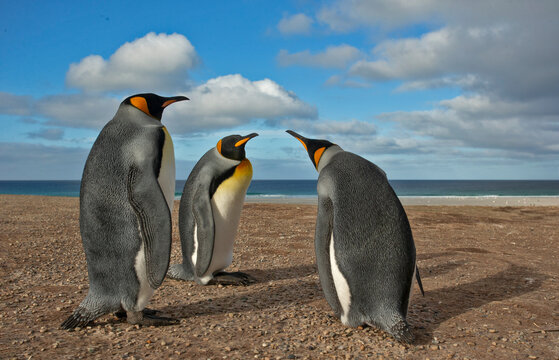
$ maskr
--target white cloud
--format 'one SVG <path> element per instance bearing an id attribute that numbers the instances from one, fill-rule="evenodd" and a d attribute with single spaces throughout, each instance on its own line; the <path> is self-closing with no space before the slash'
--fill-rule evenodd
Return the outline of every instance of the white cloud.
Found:
<path id="1" fill-rule="evenodd" d="M 396 122 L 415 137 L 422 139 L 425 144 L 441 142 L 446 142 L 445 149 L 476 149 L 480 151 L 485 149 L 502 151 L 501 156 L 516 158 L 542 156 L 558 156 L 558 150 L 555 146 L 559 137 L 559 124 L 558 105 L 551 99 L 543 101 L 537 100 L 530 102 L 512 102 L 505 100 L 478 95 L 460 96 L 453 99 L 440 102 L 440 107 L 433 110 L 389 113 L 380 115 L 381 119 Z"/>
<path id="2" fill-rule="evenodd" d="M 332 75 L 331 77 L 326 80 L 325 85 L 328 86 L 337 86 L 347 88 L 368 88 L 372 86 L 368 83 L 360 81 L 357 81 L 346 76 L 338 75 Z"/>
<path id="3" fill-rule="evenodd" d="M 64 134 L 64 130 L 59 128 L 44 128 L 46 129 L 42 129 L 35 131 L 34 131 L 27 133 L 28 138 L 36 139 L 35 138 L 50 140 L 60 140 L 63 138 Z"/>
<path id="4" fill-rule="evenodd" d="M 0 92 L 0 114 L 12 115 L 23 116 L 31 115 L 32 111 L 32 107 L 33 99 L 31 96 L 20 95 L 16 95 L 4 92 Z"/>
<path id="5" fill-rule="evenodd" d="M 96 95 L 76 94 L 70 95 L 53 95 L 42 98 L 35 103 L 34 107 L 36 115 L 47 118 L 47 125 L 63 126 L 73 128 L 86 128 L 101 129 L 107 122 L 111 120 L 116 112 L 121 101 L 113 98 Z"/>
<path id="6" fill-rule="evenodd" d="M 182 93 L 192 100 L 178 103 L 165 110 L 162 121 L 177 134 L 232 128 L 260 119 L 273 123 L 286 118 L 295 118 L 314 119 L 318 115 L 315 107 L 304 102 L 294 94 L 270 79 L 251 81 L 237 74 L 211 79 L 187 92 L 177 92 L 176 95 Z M 114 117 L 122 99 L 95 94 L 87 94 L 52 95 L 33 101 L 31 97 L 17 97 L 17 99 L 31 99 L 25 106 L 7 105 L 0 109 L 6 114 L 29 114 L 45 119 L 44 125 L 74 128 L 89 128 L 99 130 Z M 53 132 L 47 133 L 41 130 L 28 135 L 34 137 L 56 136 Z M 10 98 L 9 94 L 4 98 Z"/>
<path id="7" fill-rule="evenodd" d="M 344 68 L 351 62 L 356 60 L 361 54 L 357 48 L 346 44 L 343 44 L 338 46 L 328 46 L 324 52 L 313 54 L 307 50 L 291 54 L 286 50 L 280 50 L 277 59 L 278 63 L 283 66 L 291 66 L 296 65 L 313 67 L 336 68 Z"/>
<path id="8" fill-rule="evenodd" d="M 34 179 L 49 180 L 59 180 L 80 179 L 82 174 L 85 161 L 89 152 L 89 149 L 74 147 L 47 146 L 36 144 L 0 142 L 0 168 L 2 168 L 0 175 L 0 179 L 5 180 L 25 180 Z"/>
<path id="9" fill-rule="evenodd" d="M 176 104 L 167 109 L 163 120 L 175 133 L 184 133 L 217 129 L 232 128 L 258 119 L 262 119 L 274 122 L 287 117 L 313 118 L 317 116 L 316 108 L 302 101 L 292 92 L 286 90 L 274 81 L 267 79 L 252 81 L 236 74 L 212 79 L 184 94 L 192 100 L 190 101 Z"/>
<path id="10" fill-rule="evenodd" d="M 392 28 L 404 25 L 422 18 L 426 17 L 436 9 L 445 5 L 439 1 L 431 0 L 416 1 L 398 0 L 342 0 L 323 7 L 317 14 L 317 19 L 322 23 L 330 27 L 333 31 L 342 32 L 347 32 L 361 26 L 370 27 L 377 27 Z"/>
<path id="11" fill-rule="evenodd" d="M 301 119 L 287 119 L 280 122 L 282 127 L 293 130 L 307 137 L 331 137 L 335 138 L 345 136 L 364 136 L 369 137 L 375 135 L 377 132 L 377 128 L 374 124 L 354 119 L 349 121 L 326 121 L 320 120 L 313 121 Z"/>
<path id="12" fill-rule="evenodd" d="M 175 91 L 180 88 L 184 88 L 188 73 L 199 61 L 198 55 L 189 40 L 181 34 L 161 34 L 149 33 L 143 37 L 124 44 L 107 60 L 98 55 L 91 55 L 83 59 L 78 63 L 71 64 L 66 76 L 66 82 L 68 86 L 84 90 L 97 92 L 127 90 L 140 92 L 148 91 Z"/>
<path id="13" fill-rule="evenodd" d="M 489 2 L 451 2 L 439 0 L 415 2 L 400 0 L 341 0 L 322 8 L 318 17 L 335 29 L 351 30 L 359 26 L 373 30 L 380 28 L 404 28 L 415 25 L 427 25 L 434 29 L 417 38 L 403 38 L 381 41 L 374 47 L 371 58 L 358 61 L 350 67 L 349 74 L 371 81 L 401 80 L 405 82 L 399 90 L 415 90 L 443 86 L 455 86 L 470 91 L 493 93 L 501 97 L 526 99 L 559 93 L 559 68 L 555 64 L 559 54 L 559 47 L 548 45 L 556 42 L 556 35 L 559 31 L 559 22 L 555 21 L 559 3 L 555 1 L 541 1 L 536 5 L 528 7 L 521 1 L 496 0 Z"/>
<path id="14" fill-rule="evenodd" d="M 304 14 L 301 13 L 290 16 L 284 16 L 279 22 L 277 26 L 278 30 L 283 34 L 287 35 L 302 34 L 306 34 L 310 33 L 311 27 L 313 23 L 313 19 Z"/>

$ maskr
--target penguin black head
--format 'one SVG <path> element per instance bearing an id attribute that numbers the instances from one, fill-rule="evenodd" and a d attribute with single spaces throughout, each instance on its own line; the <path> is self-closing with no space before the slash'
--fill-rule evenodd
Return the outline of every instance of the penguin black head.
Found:
<path id="1" fill-rule="evenodd" d="M 307 151 L 309 156 L 315 167 L 318 169 L 318 164 L 322 155 L 326 149 L 336 144 L 334 144 L 327 140 L 313 139 L 309 139 L 302 136 L 291 130 L 285 131 L 299 140 L 303 145 Z"/>
<path id="2" fill-rule="evenodd" d="M 241 161 L 246 157 L 245 150 L 245 144 L 251 139 L 259 135 L 256 133 L 252 133 L 246 136 L 232 135 L 223 138 L 219 140 L 216 146 L 218 152 L 223 156 L 229 159 Z"/>
<path id="3" fill-rule="evenodd" d="M 137 108 L 145 113 L 150 116 L 156 119 L 161 121 L 162 114 L 164 109 L 169 105 L 173 103 L 178 101 L 189 100 L 186 96 L 163 97 L 152 93 L 144 93 L 140 94 L 133 95 L 125 99 L 122 103 L 131 105 Z"/>

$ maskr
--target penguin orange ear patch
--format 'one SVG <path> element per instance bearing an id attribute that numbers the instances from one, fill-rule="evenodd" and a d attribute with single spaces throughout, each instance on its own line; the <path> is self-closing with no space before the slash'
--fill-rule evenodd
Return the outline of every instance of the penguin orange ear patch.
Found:
<path id="1" fill-rule="evenodd" d="M 130 99 L 130 103 L 135 107 L 139 109 L 145 113 L 151 116 L 146 99 L 142 97 L 138 96 Z"/>
<path id="2" fill-rule="evenodd" d="M 220 139 L 217 144 L 216 147 L 219 153 L 221 154 L 221 152 L 222 140 Z"/>
<path id="3" fill-rule="evenodd" d="M 327 147 L 322 147 L 315 151 L 314 155 L 314 159 L 316 167 L 318 167 L 318 164 L 322 155 L 326 148 Z"/>

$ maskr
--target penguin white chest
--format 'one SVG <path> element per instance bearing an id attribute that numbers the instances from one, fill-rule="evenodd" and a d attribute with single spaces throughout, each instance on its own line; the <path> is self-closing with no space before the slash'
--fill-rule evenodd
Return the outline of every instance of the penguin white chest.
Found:
<path id="1" fill-rule="evenodd" d="M 172 212 L 173 208 L 175 191 L 175 165 L 174 148 L 171 136 L 170 135 L 165 127 L 162 127 L 165 134 L 165 139 L 162 151 L 160 171 L 159 170 L 158 182 L 162 190 L 170 211 Z"/>
<path id="2" fill-rule="evenodd" d="M 252 177 L 252 167 L 248 159 L 244 159 L 236 168 L 234 174 L 219 185 L 211 199 L 211 203 L 214 223 L 214 244 L 212 258 L 210 265 L 202 280 L 203 283 L 208 281 L 212 278 L 214 273 L 224 269 L 232 263 L 233 249 L 234 242 L 246 193 Z"/>

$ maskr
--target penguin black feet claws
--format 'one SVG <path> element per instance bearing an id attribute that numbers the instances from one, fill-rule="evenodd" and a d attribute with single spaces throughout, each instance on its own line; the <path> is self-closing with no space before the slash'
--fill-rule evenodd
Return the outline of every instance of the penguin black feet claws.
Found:
<path id="1" fill-rule="evenodd" d="M 172 264 L 169 268 L 167 273 L 167 277 L 171 279 L 177 280 L 188 281 L 194 281 L 195 279 L 193 275 L 186 272 L 183 265 L 181 264 Z"/>
<path id="2" fill-rule="evenodd" d="M 396 324 L 392 326 L 388 332 L 397 340 L 403 343 L 412 344 L 414 340 L 414 337 L 408 324 L 404 321 L 400 321 L 396 323 Z"/>
<path id="3" fill-rule="evenodd" d="M 240 272 L 226 272 L 222 271 L 214 274 L 214 278 L 210 281 L 210 284 L 223 285 L 243 286 L 247 286 L 251 284 L 256 282 L 255 278 L 248 274 Z"/>
<path id="4" fill-rule="evenodd" d="M 126 313 L 127 321 L 128 323 L 133 325 L 150 326 L 165 326 L 174 325 L 180 323 L 180 321 L 176 319 L 154 315 L 155 310 L 149 310 L 148 313 L 144 313 L 144 311 L 138 312 L 134 312 L 130 311 Z"/>
<path id="5" fill-rule="evenodd" d="M 144 316 L 148 315 L 154 315 L 159 311 L 157 310 L 147 308 L 143 308 L 142 312 Z M 117 318 L 122 319 L 127 317 L 127 314 L 125 310 L 123 309 L 122 309 L 115 313 L 114 314 Z"/>

